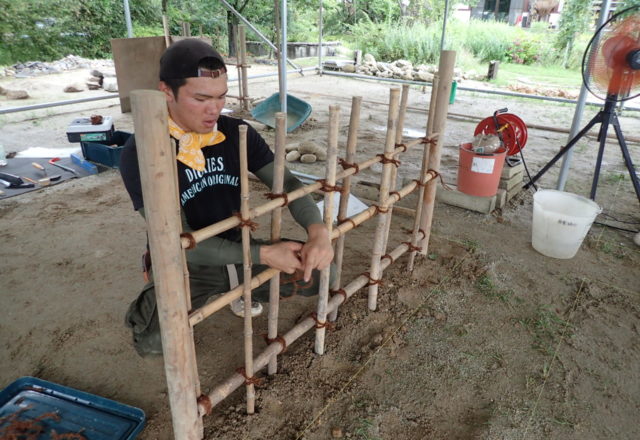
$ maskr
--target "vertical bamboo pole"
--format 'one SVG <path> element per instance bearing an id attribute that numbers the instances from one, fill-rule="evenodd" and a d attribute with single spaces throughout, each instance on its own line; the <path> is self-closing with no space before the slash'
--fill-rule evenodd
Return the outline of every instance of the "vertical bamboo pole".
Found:
<path id="1" fill-rule="evenodd" d="M 423 205 L 423 201 L 425 190 L 424 186 L 419 186 L 414 221 L 411 244 L 417 246 L 419 241 L 418 236 L 422 219 Z M 433 116 L 435 112 L 436 101 L 435 97 L 439 82 L 439 75 L 435 73 L 432 85 L 432 94 L 429 107 L 426 133 L 427 137 L 433 135 Z M 420 181 L 424 182 L 428 168 L 429 159 L 431 148 L 431 144 L 425 142 L 423 152 L 423 157 L 420 175 Z M 416 250 L 410 250 L 409 259 L 407 266 L 407 271 L 412 272 L 415 262 Z"/>
<path id="2" fill-rule="evenodd" d="M 244 34 L 244 27 L 240 25 L 237 25 L 236 38 L 236 66 L 238 78 L 238 93 L 239 97 L 240 105 L 243 110 L 245 109 L 244 102 L 245 95 L 243 78 L 242 63 L 241 49 L 240 48 L 242 44 L 241 41 L 241 33 Z"/>
<path id="3" fill-rule="evenodd" d="M 408 99 L 409 85 L 404 84 L 402 86 L 400 106 L 395 133 L 395 144 L 396 146 L 402 143 L 404 121 L 407 109 Z M 386 253 L 392 217 L 393 206 L 390 206 L 387 218 L 386 231 L 385 229 L 383 248 L 383 253 Z M 397 187 L 398 169 L 395 165 L 391 170 L 390 187 L 390 192 L 395 191 Z"/>
<path id="4" fill-rule="evenodd" d="M 387 200 L 389 195 L 389 191 L 392 168 L 396 166 L 391 163 L 384 163 L 382 172 L 378 205 L 380 210 L 378 217 L 378 223 L 376 228 L 371 261 L 370 276 L 372 280 L 380 280 L 381 276 L 380 261 L 383 254 L 384 237 L 388 214 Z M 392 159 L 392 154 L 395 149 L 395 132 L 397 121 L 400 89 L 393 87 L 390 91 L 389 108 L 386 139 L 384 153 L 385 158 Z M 369 285 L 368 298 L 368 306 L 371 311 L 376 310 L 377 304 L 378 284 L 373 282 Z"/>
<path id="5" fill-rule="evenodd" d="M 245 373 L 247 378 L 252 378 L 254 374 L 253 361 L 253 333 L 251 309 L 252 298 L 251 297 L 251 282 L 244 282 L 243 287 L 244 309 L 244 343 L 245 365 Z M 241 193 L 241 215 L 244 222 L 250 218 L 249 197 L 248 163 L 247 154 L 247 125 L 239 125 L 239 133 Z M 242 238 L 243 260 L 244 280 L 250 280 L 252 276 L 251 270 L 252 266 L 250 247 L 250 225 L 242 225 Z M 251 380 L 247 380 L 246 387 L 247 409 L 247 414 L 253 414 L 255 411 L 255 387 Z"/>
<path id="6" fill-rule="evenodd" d="M 325 182 L 328 187 L 335 187 L 336 179 L 337 148 L 339 128 L 340 108 L 337 104 L 330 106 L 329 122 L 328 145 Z M 324 343 L 326 330 L 323 324 L 325 324 L 327 319 L 327 310 L 330 275 L 330 267 L 321 270 L 319 288 L 319 293 L 316 317 L 317 321 L 316 327 L 315 352 L 320 355 L 324 354 Z M 324 197 L 324 221 L 330 236 L 333 226 L 333 206 L 334 192 L 329 188 Z"/>
<path id="7" fill-rule="evenodd" d="M 452 81 L 456 55 L 455 51 L 446 50 L 441 52 L 438 74 L 439 74 L 439 82 L 436 97 L 436 110 L 433 117 L 433 127 L 432 131 L 439 134 L 436 145 L 431 149 L 428 168 L 438 173 L 440 169 L 441 151 L 443 143 L 449 104 L 449 96 L 451 91 Z M 425 235 L 421 243 L 421 254 L 426 255 L 428 251 L 428 247 L 435 203 L 437 179 L 433 179 L 427 185 L 424 195 L 423 201 L 424 205 L 422 214 L 421 227 Z"/>
<path id="8" fill-rule="evenodd" d="M 274 177 L 272 187 L 272 194 L 279 194 L 283 192 L 284 170 L 286 135 L 286 113 L 279 112 L 275 114 L 276 126 L 275 158 L 274 165 Z M 278 323 L 280 288 L 280 277 L 276 276 L 270 280 L 270 294 L 268 318 L 268 332 L 267 336 L 271 341 L 278 336 Z M 271 242 L 281 241 L 281 233 L 282 207 L 277 207 L 272 211 L 271 222 Z M 268 374 L 275 374 L 277 371 L 277 355 L 270 359 L 268 367 Z"/>
<path id="9" fill-rule="evenodd" d="M 163 348 L 165 370 L 175 438 L 179 440 L 201 439 L 203 435 L 202 421 L 198 414 L 197 397 L 198 382 L 194 343 L 185 302 L 185 287 L 183 275 L 183 254 L 180 238 L 181 227 L 179 202 L 173 178 L 176 161 L 168 134 L 168 116 L 165 98 L 162 92 L 147 90 L 131 91 L 131 99 L 136 136 L 138 157 L 151 254 L 154 262 L 154 277 L 156 288 L 157 307 Z"/>
<path id="10" fill-rule="evenodd" d="M 240 59 L 241 71 L 242 73 L 239 79 L 242 84 L 242 106 L 243 110 L 249 110 L 249 104 L 248 81 L 247 72 L 246 49 L 246 34 L 244 26 L 239 26 L 239 38 L 240 42 L 239 47 Z"/>
<path id="11" fill-rule="evenodd" d="M 348 163 L 355 163 L 357 142 L 360 120 L 360 112 L 362 97 L 358 96 L 353 96 L 352 101 L 345 161 Z M 340 288 L 342 275 L 342 268 L 344 256 L 344 246 L 346 235 L 341 235 L 336 242 L 336 249 L 334 261 L 336 268 L 336 277 L 332 289 L 336 290 Z M 343 179 L 338 215 L 338 222 L 347 217 L 348 201 L 349 201 L 351 182 L 351 175 Z M 329 314 L 329 321 L 335 321 L 337 317 L 337 308 Z"/>

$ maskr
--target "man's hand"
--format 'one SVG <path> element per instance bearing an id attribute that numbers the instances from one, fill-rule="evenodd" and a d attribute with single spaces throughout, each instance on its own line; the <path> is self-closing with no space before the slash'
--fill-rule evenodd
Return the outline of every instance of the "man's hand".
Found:
<path id="1" fill-rule="evenodd" d="M 260 247 L 260 259 L 261 263 L 289 274 L 293 273 L 298 269 L 302 269 L 303 267 L 299 256 L 304 244 L 291 241 L 284 241 L 269 245 L 264 245 Z"/>
<path id="2" fill-rule="evenodd" d="M 304 271 L 304 281 L 307 282 L 310 280 L 313 269 L 321 270 L 329 266 L 333 259 L 334 253 L 328 230 L 324 224 L 313 224 L 308 227 L 308 239 L 302 248 L 301 255 L 302 268 Z"/>

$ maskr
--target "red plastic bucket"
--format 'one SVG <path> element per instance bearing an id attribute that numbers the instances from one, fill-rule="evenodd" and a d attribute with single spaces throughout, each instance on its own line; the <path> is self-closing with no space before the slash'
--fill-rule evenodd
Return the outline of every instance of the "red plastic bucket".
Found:
<path id="1" fill-rule="evenodd" d="M 461 145 L 459 151 L 458 185 L 458 190 L 468 195 L 489 197 L 494 196 L 497 192 L 500 179 L 507 151 L 503 148 L 495 153 L 476 153 L 472 151 L 472 146 L 469 142 Z"/>

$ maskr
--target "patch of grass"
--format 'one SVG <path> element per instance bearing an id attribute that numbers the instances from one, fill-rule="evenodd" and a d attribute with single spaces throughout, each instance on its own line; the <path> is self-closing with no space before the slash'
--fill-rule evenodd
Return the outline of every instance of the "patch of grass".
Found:
<path id="1" fill-rule="evenodd" d="M 580 87 L 582 83 L 581 73 L 580 70 L 569 70 L 559 66 L 526 65 L 507 63 L 502 63 L 499 68 L 498 77 L 490 82 L 492 83 L 501 86 L 517 83 L 520 78 L 533 84 L 544 84 L 545 87 Z"/>
<path id="2" fill-rule="evenodd" d="M 476 280 L 475 286 L 477 290 L 488 298 L 497 299 L 506 304 L 510 303 L 511 299 L 516 299 L 514 290 L 508 289 L 499 289 L 489 275 L 485 274 Z"/>
<path id="3" fill-rule="evenodd" d="M 612 256 L 619 259 L 623 259 L 629 257 L 631 251 L 625 246 L 619 243 L 614 240 L 596 240 L 596 248 L 604 253 Z"/>
<path id="4" fill-rule="evenodd" d="M 480 247 L 479 243 L 473 240 L 469 239 L 466 239 L 462 241 L 463 246 L 470 252 L 476 252 L 479 248 Z"/>
<path id="5" fill-rule="evenodd" d="M 570 332 L 571 324 L 563 319 L 549 306 L 543 306 L 538 307 L 534 315 L 530 317 L 520 319 L 518 322 L 532 334 L 534 338 L 532 347 L 547 355 L 552 355 L 559 338 L 567 328 Z"/>
<path id="6" fill-rule="evenodd" d="M 354 434 L 358 439 L 367 440 L 380 440 L 380 438 L 372 434 L 371 431 L 374 425 L 372 421 L 368 419 L 361 419 L 358 424 L 358 425 L 354 430 Z"/>
<path id="7" fill-rule="evenodd" d="M 607 172 L 604 176 L 604 181 L 607 183 L 614 184 L 625 180 L 626 178 L 626 174 L 619 172 Z"/>

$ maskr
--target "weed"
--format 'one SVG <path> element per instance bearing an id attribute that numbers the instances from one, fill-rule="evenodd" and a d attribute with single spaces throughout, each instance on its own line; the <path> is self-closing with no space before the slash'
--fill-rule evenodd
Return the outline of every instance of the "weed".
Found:
<path id="1" fill-rule="evenodd" d="M 375 436 L 370 432 L 373 427 L 373 423 L 368 419 L 362 419 L 357 427 L 355 428 L 354 433 L 357 437 L 356 438 L 364 440 L 380 440 L 379 437 Z"/>
<path id="2" fill-rule="evenodd" d="M 479 248 L 479 243 L 473 240 L 467 239 L 466 239 L 462 241 L 462 243 L 468 251 L 472 253 L 476 252 Z"/>
<path id="3" fill-rule="evenodd" d="M 559 416 L 550 419 L 553 423 L 557 425 L 564 426 L 572 428 L 575 426 L 575 423 L 567 418 L 563 416 Z"/>
<path id="4" fill-rule="evenodd" d="M 604 179 L 606 183 L 614 184 L 625 180 L 627 176 L 623 173 L 619 172 L 609 172 L 605 174 Z"/>
<path id="5" fill-rule="evenodd" d="M 502 290 L 497 287 L 489 275 L 485 274 L 478 278 L 475 285 L 478 291 L 483 294 L 488 298 L 492 298 L 499 299 L 502 303 L 508 304 L 511 300 L 515 298 L 515 292 L 510 289 Z M 519 302 L 523 300 L 518 299 Z"/>
<path id="6" fill-rule="evenodd" d="M 564 320 L 559 316 L 548 306 L 539 306 L 534 316 L 517 320 L 520 324 L 531 332 L 534 338 L 532 347 L 547 355 L 552 355 L 554 351 L 557 340 L 563 333 L 565 328 L 570 329 L 572 324 Z"/>

